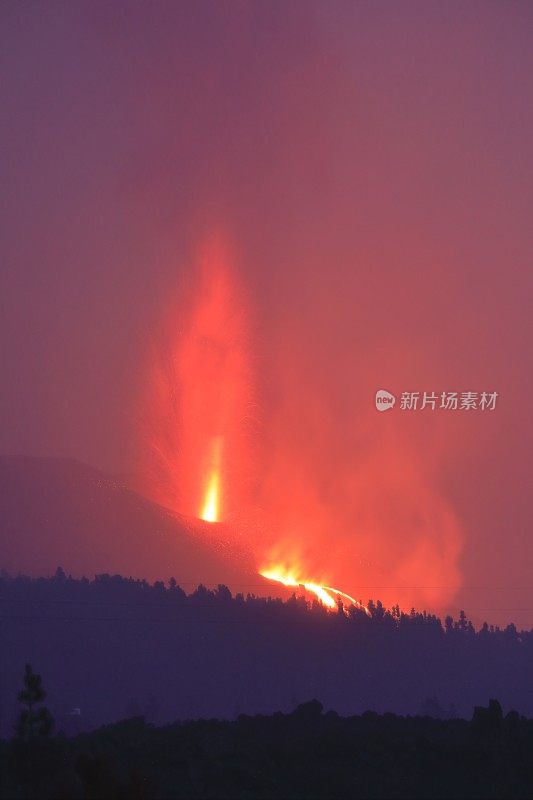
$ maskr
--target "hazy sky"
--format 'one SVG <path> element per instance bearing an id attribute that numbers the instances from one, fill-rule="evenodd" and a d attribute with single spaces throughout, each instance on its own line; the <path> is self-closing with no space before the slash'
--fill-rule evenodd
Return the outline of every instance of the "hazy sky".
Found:
<path id="1" fill-rule="evenodd" d="M 285 518 L 323 526 L 311 540 L 321 547 L 337 528 L 342 552 L 361 527 L 361 564 L 381 549 L 390 575 L 400 560 L 411 579 L 461 587 L 452 602 L 482 616 L 533 624 L 531 505 L 532 314 L 531 223 L 533 108 L 532 5 L 526 2 L 248 2 L 9 2 L 1 4 L 1 212 L 0 339 L 2 366 L 0 452 L 74 456 L 109 471 L 130 475 L 138 445 L 138 398 L 147 379 L 146 350 L 201 245 L 214 229 L 223 229 L 233 244 L 236 274 L 248 297 L 260 424 L 257 489 L 258 501 Z M 497 409 L 490 414 L 374 412 L 372 395 L 377 390 L 498 391 Z M 439 565 L 434 575 L 423 566 L 425 557 Z M 289 481 L 291 501 L 279 493 Z"/>

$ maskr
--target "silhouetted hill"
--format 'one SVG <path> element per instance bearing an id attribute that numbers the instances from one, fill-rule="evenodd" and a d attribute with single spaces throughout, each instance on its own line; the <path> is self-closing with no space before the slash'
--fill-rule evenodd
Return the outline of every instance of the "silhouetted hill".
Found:
<path id="1" fill-rule="evenodd" d="M 214 720 L 179 723 L 157 729 L 138 716 L 72 739 L 60 737 L 35 743 L 30 751 L 33 759 L 32 782 L 28 782 L 27 752 L 20 741 L 0 742 L 0 769 L 4 776 L 4 798 L 20 798 L 20 784 L 31 787 L 37 796 L 82 800 L 86 798 L 142 798 L 146 800 L 164 798 L 216 800 L 229 799 L 327 800 L 357 798 L 525 798 L 533 797 L 533 771 L 530 760 L 533 749 L 533 722 L 511 712 L 504 716 L 498 701 L 491 700 L 488 708 L 476 707 L 471 722 L 370 713 L 344 718 L 332 711 L 325 713 L 317 700 L 301 704 L 290 714 L 275 713 L 271 716 L 240 716 L 234 723 Z"/>
<path id="2" fill-rule="evenodd" d="M 232 546 L 224 534 L 224 528 L 181 517 L 147 500 L 95 469 L 70 459 L 19 457 L 0 457 L 0 524 L 2 533 L 0 567 L 14 574 L 20 572 L 31 575 L 52 575 L 59 563 L 74 576 L 93 576 L 101 572 L 118 573 L 154 580 L 173 575 L 184 585 L 192 588 L 201 582 L 211 586 L 224 582 L 236 590 L 260 584 L 262 579 L 256 575 L 249 557 Z"/>
<path id="3" fill-rule="evenodd" d="M 45 680 L 50 709 L 64 730 L 85 729 L 129 715 L 144 714 L 150 722 L 167 723 L 179 718 L 233 718 L 237 715 L 286 711 L 310 696 L 346 715 L 368 710 L 403 714 L 424 713 L 444 717 L 469 715 L 473 706 L 486 704 L 488 697 L 498 697 L 506 711 L 511 708 L 533 716 L 533 633 L 509 626 L 504 630 L 485 626 L 476 631 L 463 613 L 458 620 L 441 620 L 425 613 L 402 613 L 397 607 L 387 612 L 380 603 L 369 603 L 370 616 L 353 607 L 332 612 L 303 598 L 284 600 L 231 594 L 224 585 L 213 591 L 201 587 L 187 595 L 173 581 L 166 585 L 103 574 L 92 581 L 71 579 L 59 570 L 53 579 L 0 576 L 0 616 L 2 643 L 0 707 L 4 735 L 11 730 L 16 710 L 15 698 L 26 661 L 32 663 Z"/>

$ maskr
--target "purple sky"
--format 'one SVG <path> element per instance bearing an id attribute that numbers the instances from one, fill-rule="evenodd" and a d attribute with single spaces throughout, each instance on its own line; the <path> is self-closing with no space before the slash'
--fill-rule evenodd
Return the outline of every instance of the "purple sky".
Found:
<path id="1" fill-rule="evenodd" d="M 456 520 L 458 592 L 450 606 L 465 605 L 472 615 L 533 625 L 531 506 L 532 313 L 531 221 L 533 114 L 532 6 L 524 2 L 248 2 L 3 3 L 0 12 L 2 198 L 0 296 L 0 341 L 2 368 L 0 452 L 74 456 L 109 471 L 130 475 L 138 445 L 138 398 L 146 378 L 145 349 L 159 329 L 167 301 L 191 266 L 194 252 L 215 226 L 225 229 L 235 246 L 240 279 L 249 294 L 264 443 L 258 490 L 263 504 L 274 498 L 288 457 L 337 524 L 348 531 L 351 511 L 380 525 L 376 509 L 388 497 L 393 507 L 409 494 L 404 516 L 416 515 L 418 502 Z M 501 398 L 494 414 L 377 415 L 371 406 L 376 388 L 497 391 Z M 392 530 L 383 534 L 381 548 L 399 547 Z M 329 481 L 344 486 L 336 502 Z"/>

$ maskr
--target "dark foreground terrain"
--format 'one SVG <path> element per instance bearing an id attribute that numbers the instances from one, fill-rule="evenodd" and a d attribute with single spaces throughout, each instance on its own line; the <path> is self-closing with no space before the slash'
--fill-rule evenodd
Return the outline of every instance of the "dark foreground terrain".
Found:
<path id="1" fill-rule="evenodd" d="M 503 716 L 499 702 L 491 701 L 488 708 L 476 708 L 471 721 L 380 715 L 371 712 L 343 719 L 334 712 L 324 713 L 320 703 L 313 701 L 301 705 L 292 713 L 250 717 L 242 715 L 234 722 L 211 720 L 177 723 L 159 728 L 148 724 L 141 718 L 132 718 L 70 739 L 60 735 L 1 743 L 2 797 L 77 798 L 244 798 L 418 798 L 533 798 L 533 722 L 511 712 Z"/>
<path id="2" fill-rule="evenodd" d="M 30 663 L 43 678 L 47 693 L 47 704 L 57 726 L 71 736 L 138 715 L 159 727 L 179 719 L 235 719 L 240 715 L 286 713 L 311 697 L 318 697 L 327 709 L 336 709 L 343 717 L 362 713 L 368 709 L 381 713 L 469 719 L 474 708 L 497 696 L 505 711 L 515 708 L 533 719 L 533 632 L 517 630 L 512 624 L 501 630 L 484 625 L 476 631 L 465 614 L 441 621 L 433 615 L 368 603 L 369 615 L 354 607 L 331 611 L 302 597 L 283 600 L 231 593 L 225 585 L 211 591 L 201 586 L 188 595 L 173 581 L 152 583 L 103 574 L 93 580 L 69 578 L 61 569 L 51 578 L 10 577 L 0 571 L 0 737 L 10 738 L 19 712 L 17 697 L 25 663 Z"/>

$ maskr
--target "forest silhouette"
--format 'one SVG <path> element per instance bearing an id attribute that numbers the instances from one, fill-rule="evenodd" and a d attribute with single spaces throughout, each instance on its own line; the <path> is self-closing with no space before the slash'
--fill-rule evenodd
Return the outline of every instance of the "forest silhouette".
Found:
<path id="1" fill-rule="evenodd" d="M 368 603 L 369 613 L 340 604 L 335 612 L 296 594 L 287 600 L 232 593 L 225 585 L 211 590 L 202 585 L 187 595 L 174 580 L 153 582 L 103 574 L 91 580 L 70 578 L 60 567 L 52 578 L 0 575 L 1 619 L 3 640 L 2 677 L 0 684 L 0 722 L 2 736 L 10 736 L 18 713 L 16 697 L 25 663 L 31 663 L 46 677 L 49 708 L 66 733 L 86 730 L 131 716 L 142 715 L 152 724 L 168 724 L 180 719 L 213 718 L 234 719 L 240 714 L 289 712 L 313 696 L 342 715 L 367 712 L 407 714 L 429 713 L 439 718 L 470 717 L 473 707 L 485 705 L 490 697 L 497 697 L 505 710 L 514 709 L 533 717 L 530 667 L 533 657 L 533 631 L 519 631 L 512 623 L 503 629 L 485 624 L 476 630 L 463 611 L 458 618 L 441 620 L 430 613 L 386 608 L 378 601 Z"/>
<path id="2" fill-rule="evenodd" d="M 0 791 L 2 798 L 59 798 L 63 800 L 179 798 L 263 798 L 415 798 L 470 797 L 499 798 L 530 797 L 533 783 L 530 755 L 533 744 L 533 722 L 512 711 L 504 717 L 500 703 L 492 698 L 487 708 L 476 707 L 471 721 L 434 719 L 428 716 L 406 717 L 371 712 L 345 718 L 330 710 L 326 713 L 317 699 L 299 705 L 291 714 L 240 716 L 234 721 L 205 720 L 182 722 L 157 728 L 139 716 L 74 737 L 50 736 L 54 720 L 43 703 L 46 696 L 41 678 L 28 663 L 25 668 L 23 690 L 17 695 L 22 708 L 14 737 L 8 742 L 0 741 Z"/>

